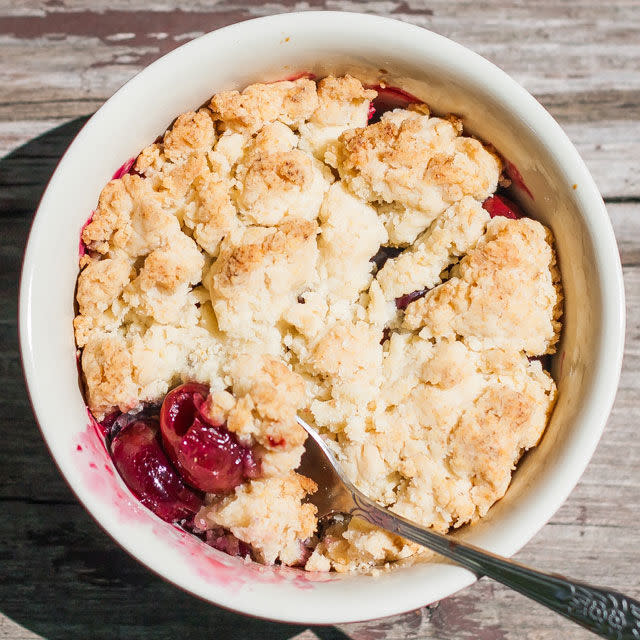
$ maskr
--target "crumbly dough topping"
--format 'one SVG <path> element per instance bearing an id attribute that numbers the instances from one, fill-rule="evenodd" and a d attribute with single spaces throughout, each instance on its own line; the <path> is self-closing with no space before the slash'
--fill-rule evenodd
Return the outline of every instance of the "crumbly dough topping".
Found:
<path id="1" fill-rule="evenodd" d="M 107 183 L 82 237 L 87 248 L 77 286 L 78 313 L 74 322 L 89 406 L 98 420 L 112 410 L 135 411 L 143 402 L 157 401 L 181 381 L 199 381 L 212 388 L 205 409 L 259 455 L 263 474 L 224 496 L 209 495 L 195 522 L 200 529 L 224 529 L 251 545 L 261 562 L 306 565 L 307 570 L 367 571 L 421 555 L 416 546 L 357 520 L 335 524 L 318 538 L 316 511 L 306 498 L 317 489 L 312 481 L 296 473 L 306 435 L 294 419 L 298 411 L 322 433 L 354 483 L 370 497 L 398 513 L 442 532 L 479 519 L 504 495 L 519 457 L 541 438 L 555 400 L 555 384 L 536 357 L 553 352 L 559 334 L 562 297 L 551 232 L 533 219 L 490 218 L 481 203 L 496 190 L 502 167 L 499 157 L 479 141 L 464 135 L 460 119 L 432 117 L 426 104 L 387 112 L 374 124 L 367 124 L 370 101 L 377 95 L 351 76 L 308 79 L 262 84 L 216 94 L 207 107 L 180 115 L 162 139 L 140 152 L 133 173 Z M 394 300 L 421 289 L 427 293 L 400 310 Z M 380 268 L 372 260 L 382 247 L 398 248 Z"/>
<path id="2" fill-rule="evenodd" d="M 460 336 L 480 348 L 508 348 L 534 356 L 551 352 L 559 334 L 557 289 L 554 282 L 555 258 L 550 242 L 550 232 L 532 219 L 509 220 L 499 216 L 488 223 L 486 232 L 475 247 L 451 270 L 450 278 L 440 287 L 428 292 L 425 297 L 410 304 L 405 315 L 403 326 L 409 330 L 421 329 L 424 337 L 442 338 Z"/>
<path id="3" fill-rule="evenodd" d="M 382 210 L 387 220 L 387 228 L 391 244 L 407 245 L 450 205 L 466 196 L 471 196 L 481 202 L 495 191 L 501 168 L 500 160 L 476 139 L 463 136 L 460 120 L 431 117 L 419 111 L 397 109 L 383 114 L 381 120 L 375 124 L 346 131 L 339 141 L 332 144 L 325 155 L 327 162 L 338 169 L 341 178 L 355 195 L 365 201 L 386 205 Z"/>

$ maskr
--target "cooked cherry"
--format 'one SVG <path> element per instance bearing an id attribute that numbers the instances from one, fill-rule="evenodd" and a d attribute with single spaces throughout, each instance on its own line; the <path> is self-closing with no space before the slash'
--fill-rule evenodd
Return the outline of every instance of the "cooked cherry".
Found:
<path id="1" fill-rule="evenodd" d="M 376 90 L 378 95 L 371 103 L 368 115 L 369 122 L 374 123 L 380 120 L 381 115 L 387 111 L 399 108 L 406 109 L 410 104 L 422 102 L 417 97 L 397 87 L 392 87 L 376 85 L 366 87 Z"/>
<path id="2" fill-rule="evenodd" d="M 154 420 L 157 424 L 160 405 L 149 403 L 145 403 L 140 411 L 127 413 L 122 413 L 117 410 L 107 415 L 99 424 L 109 444 L 120 432 L 131 423 L 140 420 L 144 421 L 150 419 Z"/>
<path id="3" fill-rule="evenodd" d="M 388 246 L 380 246 L 378 252 L 374 256 L 370 258 L 370 262 L 374 262 L 376 270 L 380 271 L 388 259 L 394 258 L 404 251 L 404 249 L 396 247 Z"/>
<path id="4" fill-rule="evenodd" d="M 532 193 L 527 186 L 521 174 L 515 165 L 509 161 L 505 159 L 505 173 L 510 180 L 533 200 L 535 199 Z"/>
<path id="5" fill-rule="evenodd" d="M 109 439 L 113 433 L 112 429 L 114 424 L 121 416 L 125 415 L 118 410 L 114 410 L 105 416 L 98 424 L 101 430 L 103 435 Z"/>
<path id="6" fill-rule="evenodd" d="M 270 446 L 274 448 L 281 447 L 282 447 L 286 444 L 286 440 L 283 437 L 275 438 L 271 436 L 268 436 L 267 439 Z"/>
<path id="7" fill-rule="evenodd" d="M 165 521 L 174 521 L 189 517 L 199 509 L 202 503 L 200 497 L 186 486 L 168 459 L 160 444 L 159 431 L 159 424 L 157 420 L 147 418 L 130 421 L 114 437 L 111 444 L 112 457 L 117 470 L 127 486 L 140 501 Z"/>
<path id="8" fill-rule="evenodd" d="M 490 197 L 483 202 L 482 207 L 489 213 L 492 218 L 499 216 L 505 217 L 511 219 L 518 219 L 523 217 L 523 213 L 518 205 L 504 196 L 499 195 L 495 195 Z"/>
<path id="9" fill-rule="evenodd" d="M 400 310 L 405 310 L 410 303 L 422 297 L 427 293 L 428 289 L 426 287 L 425 289 L 417 290 L 404 295 L 399 297 L 395 299 L 396 308 Z"/>
<path id="10" fill-rule="evenodd" d="M 195 383 L 186 383 L 170 392 L 165 398 L 160 413 L 161 430 L 165 449 L 187 483 L 203 491 L 210 492 L 221 492 L 230 491 L 246 479 L 258 477 L 260 471 L 260 466 L 251 449 L 240 444 L 235 435 L 230 432 L 221 424 L 212 424 L 207 416 L 202 413 L 201 409 L 208 392 L 207 386 Z"/>

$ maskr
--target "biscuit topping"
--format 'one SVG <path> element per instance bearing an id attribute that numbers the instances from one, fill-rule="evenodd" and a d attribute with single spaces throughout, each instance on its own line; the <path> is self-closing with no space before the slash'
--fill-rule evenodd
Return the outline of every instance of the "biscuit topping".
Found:
<path id="1" fill-rule="evenodd" d="M 434 116 L 416 97 L 388 87 L 368 88 L 350 75 L 315 80 L 305 77 L 216 93 L 206 107 L 180 115 L 164 135 L 145 149 L 104 187 L 91 220 L 81 232 L 84 245 L 76 297 L 79 310 L 73 322 L 89 407 L 98 420 L 120 412 L 111 448 L 116 468 L 135 495 L 165 520 L 178 521 L 209 544 L 228 553 L 315 570 L 368 571 L 420 555 L 416 546 L 355 519 L 318 529 L 316 509 L 307 499 L 318 487 L 297 472 L 307 435 L 295 420 L 299 411 L 322 435 L 352 481 L 371 498 L 399 514 L 442 532 L 478 520 L 504 495 L 519 457 L 542 437 L 555 401 L 556 385 L 537 357 L 554 353 L 561 329 L 562 293 L 551 232 L 497 190 L 505 163 L 490 146 L 466 134 L 460 118 Z M 159 419 L 144 412 L 149 403 L 162 407 Z"/>

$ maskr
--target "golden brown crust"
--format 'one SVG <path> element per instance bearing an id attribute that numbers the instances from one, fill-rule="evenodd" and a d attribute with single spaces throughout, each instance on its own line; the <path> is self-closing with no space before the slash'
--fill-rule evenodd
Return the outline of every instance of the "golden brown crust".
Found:
<path id="1" fill-rule="evenodd" d="M 355 301 L 360 293 L 368 288 L 374 266 L 370 258 L 376 254 L 380 246 L 385 244 L 388 238 L 383 224 L 374 208 L 358 199 L 345 188 L 342 182 L 338 181 L 331 186 L 323 201 L 318 214 L 321 225 L 318 239 L 319 257 L 318 269 L 320 276 L 324 281 L 330 295 L 335 298 Z"/>
<path id="2" fill-rule="evenodd" d="M 341 134 L 350 129 L 367 126 L 370 103 L 376 95 L 376 91 L 365 89 L 360 81 L 350 76 L 338 77 L 327 76 L 318 82 L 318 106 L 307 122 L 299 126 L 300 138 L 300 148 L 312 154 L 320 160 L 324 161 L 325 153 L 328 147 L 336 143 Z"/>
<path id="3" fill-rule="evenodd" d="M 103 254 L 120 250 L 133 258 L 143 255 L 160 246 L 172 235 L 180 229 L 176 217 L 164 209 L 164 199 L 162 194 L 156 193 L 149 182 L 136 175 L 127 174 L 120 179 L 109 182 L 101 192 L 97 208 L 90 223 L 83 229 L 82 240 L 90 250 Z"/>
<path id="4" fill-rule="evenodd" d="M 470 341 L 476 341 L 485 348 L 502 347 L 524 352 L 534 356 L 553 352 L 559 329 L 556 317 L 559 294 L 554 282 L 555 256 L 549 241 L 549 231 L 539 223 L 530 219 L 512 220 L 497 217 L 488 224 L 487 233 L 478 246 L 467 254 L 453 272 L 453 277 L 407 308 L 404 325 L 408 329 L 421 329 L 428 335 L 436 338 L 458 336 Z"/>
<path id="5" fill-rule="evenodd" d="M 74 318 L 74 324 L 76 341 L 79 347 L 84 347 L 93 330 L 106 327 L 114 323 L 119 324 L 122 314 L 121 310 L 114 308 L 125 287 L 130 281 L 132 270 L 130 262 L 122 257 L 118 257 L 89 261 L 78 277 L 76 296 L 79 314 Z"/>
<path id="6" fill-rule="evenodd" d="M 277 560 L 290 565 L 299 563 L 303 556 L 302 542 L 312 536 L 317 526 L 316 507 L 308 503 L 301 503 L 307 494 L 315 491 L 315 484 L 306 477 L 293 473 L 285 477 L 275 477 L 256 480 L 240 485 L 233 494 L 202 508 L 196 518 L 196 525 L 204 529 L 214 526 L 221 526 L 227 529 L 240 539 L 250 544 L 262 563 L 272 564 Z"/>
<path id="7" fill-rule="evenodd" d="M 265 263 L 265 261 L 293 255 L 305 244 L 315 237 L 317 226 L 314 222 L 296 219 L 288 221 L 276 228 L 264 229 L 264 233 L 242 236 L 250 238 L 248 242 L 229 246 L 215 263 L 215 268 L 211 275 L 212 285 L 219 292 L 234 291 L 245 284 L 256 270 Z M 257 241 L 251 241 L 255 237 Z"/>
<path id="8" fill-rule="evenodd" d="M 212 98 L 210 107 L 215 120 L 220 122 L 224 131 L 229 129 L 253 134 L 266 123 L 278 120 L 288 125 L 296 126 L 308 119 L 317 107 L 318 102 L 315 83 L 309 79 L 303 78 L 295 81 L 284 81 L 267 84 L 257 84 L 251 85 L 242 91 L 226 91 L 218 93 Z"/>
<path id="9" fill-rule="evenodd" d="M 376 277 L 386 298 L 390 300 L 421 289 L 431 288 L 441 281 L 441 274 L 443 270 L 472 248 L 484 233 L 489 215 L 476 200 L 467 196 L 451 206 L 420 236 L 412 246 L 397 257 L 388 260 Z"/>
<path id="10" fill-rule="evenodd" d="M 357 196 L 369 202 L 386 203 L 397 215 L 389 218 L 387 231 L 395 244 L 412 243 L 417 234 L 449 205 L 468 195 L 481 201 L 495 191 L 501 168 L 500 160 L 475 139 L 459 137 L 460 133 L 457 123 L 407 110 L 398 110 L 384 114 L 378 123 L 345 132 L 327 154 L 327 160 L 336 166 L 342 179 Z"/>
<path id="11" fill-rule="evenodd" d="M 285 221 L 278 228 L 249 227 L 243 232 L 228 237 L 222 245 L 219 256 L 204 279 L 204 283 L 210 294 L 219 327 L 229 336 L 255 343 L 266 341 L 265 332 L 275 337 L 280 343 L 280 334 L 273 331 L 287 309 L 296 299 L 298 294 L 316 278 L 315 268 L 317 256 L 316 236 L 317 226 L 316 222 L 292 218 Z"/>
<path id="12" fill-rule="evenodd" d="M 201 280 L 205 261 L 195 242 L 180 232 L 166 245 L 153 251 L 145 258 L 138 275 L 124 291 L 123 299 L 138 316 L 162 324 L 182 325 L 186 320 L 191 322 L 195 312 L 193 295 L 190 289 Z"/>
<path id="13" fill-rule="evenodd" d="M 372 358 L 376 360 L 381 356 L 381 347 L 374 348 L 375 340 L 379 338 L 379 333 L 377 329 L 364 322 L 359 322 L 354 324 L 346 322 L 338 322 L 330 328 L 326 335 L 321 339 L 314 349 L 311 361 L 315 370 L 321 375 L 336 380 L 349 380 L 361 375 L 367 375 Z"/>
<path id="14" fill-rule="evenodd" d="M 311 122 L 317 122 L 326 125 L 346 125 L 359 126 L 351 122 L 357 117 L 363 106 L 368 110 L 368 105 L 377 95 L 376 91 L 369 89 L 365 89 L 360 81 L 348 74 L 342 77 L 328 76 L 319 81 L 317 87 L 319 106 L 310 118 Z"/>
<path id="15" fill-rule="evenodd" d="M 130 279 L 131 267 L 129 261 L 120 257 L 103 259 L 89 262 L 79 275 L 78 279 L 76 296 L 80 314 L 94 316 L 105 311 L 119 296 Z"/>
<path id="16" fill-rule="evenodd" d="M 109 410 L 116 407 L 125 412 L 138 405 L 137 388 L 132 379 L 132 358 L 124 341 L 118 337 L 105 335 L 104 337 L 93 338 L 86 344 L 82 353 L 81 362 L 85 379 L 89 404 L 98 416 L 102 416 Z"/>
<path id="17" fill-rule="evenodd" d="M 252 222 L 263 225 L 279 224 L 283 219 L 296 218 L 312 219 L 316 217 L 329 182 L 311 157 L 300 150 L 294 149 L 259 156 L 247 167 L 237 199 L 239 211 Z"/>
<path id="18" fill-rule="evenodd" d="M 185 158 L 194 153 L 206 152 L 212 149 L 215 141 L 215 131 L 211 112 L 207 109 L 202 109 L 197 112 L 188 112 L 179 116 L 164 137 L 164 153 L 170 161 L 176 162 Z"/>
<path id="19" fill-rule="evenodd" d="M 235 382 L 233 389 L 237 402 L 235 406 L 229 408 L 226 417 L 228 428 L 242 438 L 251 437 L 268 450 L 291 451 L 300 447 L 306 439 L 306 433 L 296 421 L 297 410 L 304 403 L 305 389 L 303 379 L 284 365 L 281 361 L 270 356 L 264 356 L 256 362 L 255 358 L 243 355 L 233 364 L 233 375 Z"/>

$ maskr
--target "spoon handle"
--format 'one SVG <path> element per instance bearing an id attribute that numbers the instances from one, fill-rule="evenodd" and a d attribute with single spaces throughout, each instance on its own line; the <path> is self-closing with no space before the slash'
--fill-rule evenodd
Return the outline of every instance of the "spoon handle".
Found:
<path id="1" fill-rule="evenodd" d="M 549 574 L 534 570 L 518 563 L 421 527 L 381 507 L 352 487 L 352 496 L 356 506 L 350 511 L 351 515 L 360 517 L 377 526 L 424 546 L 445 556 L 480 576 L 487 576 L 540 603 L 602 637 L 614 640 L 640 640 L 640 602 L 613 590 L 593 586 L 572 580 L 556 574 Z"/>

